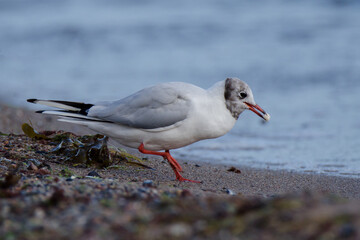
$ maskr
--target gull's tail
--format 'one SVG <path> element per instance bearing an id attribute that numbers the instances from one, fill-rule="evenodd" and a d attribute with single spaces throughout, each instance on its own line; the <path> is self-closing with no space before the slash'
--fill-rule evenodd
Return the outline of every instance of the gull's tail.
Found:
<path id="1" fill-rule="evenodd" d="M 31 103 L 44 105 L 57 108 L 62 110 L 45 110 L 35 111 L 38 113 L 53 115 L 59 116 L 61 121 L 71 122 L 78 123 L 82 122 L 82 123 L 91 121 L 95 121 L 108 122 L 98 118 L 87 116 L 90 108 L 94 106 L 93 104 L 89 104 L 85 103 L 75 102 L 56 100 L 49 100 L 31 99 L 26 100 Z"/>

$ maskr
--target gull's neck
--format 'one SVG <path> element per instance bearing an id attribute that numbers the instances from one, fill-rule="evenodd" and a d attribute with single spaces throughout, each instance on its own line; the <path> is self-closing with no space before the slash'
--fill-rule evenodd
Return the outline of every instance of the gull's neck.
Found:
<path id="1" fill-rule="evenodd" d="M 208 93 L 214 95 L 212 96 L 217 96 L 224 100 L 225 103 L 224 92 L 225 94 L 225 80 L 221 81 L 216 83 L 211 87 L 207 90 Z"/>

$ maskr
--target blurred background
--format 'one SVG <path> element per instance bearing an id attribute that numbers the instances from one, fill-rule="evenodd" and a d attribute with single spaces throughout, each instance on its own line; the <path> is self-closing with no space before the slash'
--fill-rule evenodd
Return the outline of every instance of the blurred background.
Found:
<path id="1" fill-rule="evenodd" d="M 214 163 L 237 164 L 259 168 L 281 169 L 304 172 L 312 172 L 350 177 L 360 177 L 360 13 L 360 5 L 357 1 L 343 0 L 295 1 L 275 0 L 243 1 L 183 0 L 181 4 L 165 0 L 146 1 L 114 0 L 105 1 L 95 0 L 0 0 L 0 101 L 6 104 L 33 109 L 37 108 L 26 103 L 26 98 L 62 99 L 93 102 L 105 100 L 117 100 L 145 87 L 162 82 L 185 81 L 206 88 L 227 77 L 239 77 L 251 86 L 256 102 L 271 114 L 272 120 L 266 125 L 255 115 L 249 111 L 243 114 L 233 130 L 225 136 L 215 140 L 208 140 L 174 151 L 175 157 L 191 161 L 193 159 Z"/>

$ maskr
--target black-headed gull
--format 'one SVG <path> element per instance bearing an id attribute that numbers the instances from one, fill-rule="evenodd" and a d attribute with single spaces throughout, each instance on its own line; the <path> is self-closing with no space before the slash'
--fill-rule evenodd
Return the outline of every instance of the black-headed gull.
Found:
<path id="1" fill-rule="evenodd" d="M 244 110 L 249 109 L 268 122 L 271 116 L 255 103 L 252 92 L 248 85 L 237 78 L 228 78 L 217 83 L 210 89 L 206 90 L 191 84 L 180 82 L 163 83 L 143 89 L 129 96 L 118 101 L 94 104 L 53 100 L 28 99 L 28 102 L 55 107 L 62 110 L 46 110 L 37 112 L 59 116 L 61 121 L 84 125 L 93 130 L 110 137 L 121 144 L 133 148 L 137 148 L 141 153 L 159 155 L 167 159 L 175 174 L 177 180 L 182 181 L 199 182 L 183 178 L 179 172 L 183 170 L 178 163 L 170 154 L 169 150 L 186 146 L 200 140 L 220 137 L 232 129 L 239 116 Z M 164 152 L 157 152 L 164 149 Z"/>

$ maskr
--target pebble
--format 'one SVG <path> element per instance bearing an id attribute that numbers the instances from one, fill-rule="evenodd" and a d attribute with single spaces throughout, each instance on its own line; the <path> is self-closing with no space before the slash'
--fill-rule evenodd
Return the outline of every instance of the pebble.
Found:
<path id="1" fill-rule="evenodd" d="M 348 238 L 352 237 L 356 234 L 356 230 L 354 226 L 351 224 L 343 224 L 345 225 L 341 226 L 339 233 L 339 237 L 342 238 Z"/>
<path id="2" fill-rule="evenodd" d="M 101 177 L 96 171 L 92 171 L 88 173 L 87 176 L 94 177 L 102 178 Z"/>
<path id="3" fill-rule="evenodd" d="M 142 188 L 138 188 L 138 192 L 144 193 L 148 193 L 149 192 L 148 189 Z"/>
<path id="4" fill-rule="evenodd" d="M 35 153 L 45 155 L 43 154 L 47 154 L 47 152 L 45 151 L 35 151 Z"/>
<path id="5" fill-rule="evenodd" d="M 241 172 L 242 171 L 238 169 L 232 166 L 233 167 L 231 167 L 226 171 L 228 171 L 240 174 Z"/>
<path id="6" fill-rule="evenodd" d="M 189 237 L 191 234 L 191 228 L 188 224 L 182 223 L 175 223 L 170 226 L 169 231 L 170 235 L 176 238 L 178 238 Z"/>
<path id="7" fill-rule="evenodd" d="M 133 177 L 135 178 L 131 179 L 131 182 L 139 182 L 139 178 L 137 177 Z"/>
<path id="8" fill-rule="evenodd" d="M 37 171 L 38 169 L 38 167 L 32 162 L 30 162 L 30 164 L 28 168 L 30 170 L 32 170 Z"/>
<path id="9" fill-rule="evenodd" d="M 128 189 L 129 195 L 132 198 L 139 199 L 158 198 L 158 192 L 156 190 L 148 188 L 139 188 L 137 189 Z"/>
<path id="10" fill-rule="evenodd" d="M 31 162 L 32 163 L 36 166 L 37 166 L 37 167 L 41 165 L 41 162 L 39 160 L 35 159 L 28 159 L 27 161 Z"/>
<path id="11" fill-rule="evenodd" d="M 183 189 L 180 194 L 181 197 L 188 197 L 192 195 L 191 191 L 187 189 Z"/>
<path id="12" fill-rule="evenodd" d="M 0 164 L 0 168 L 6 170 L 8 170 L 8 167 L 1 165 Z"/>
<path id="13" fill-rule="evenodd" d="M 74 176 L 72 176 L 68 178 L 67 177 L 66 181 L 72 181 L 77 177 Z"/>
<path id="14" fill-rule="evenodd" d="M 0 163 L 2 161 L 10 163 L 13 162 L 11 160 L 4 157 L 1 157 L 0 159 Z"/>
<path id="15" fill-rule="evenodd" d="M 230 189 L 224 189 L 225 193 L 229 194 L 227 195 L 233 195 L 231 196 L 236 195 L 231 189 Z"/>
<path id="16" fill-rule="evenodd" d="M 144 182 L 143 180 L 142 186 L 145 187 L 155 187 L 154 182 L 151 180 L 145 180 Z"/>

